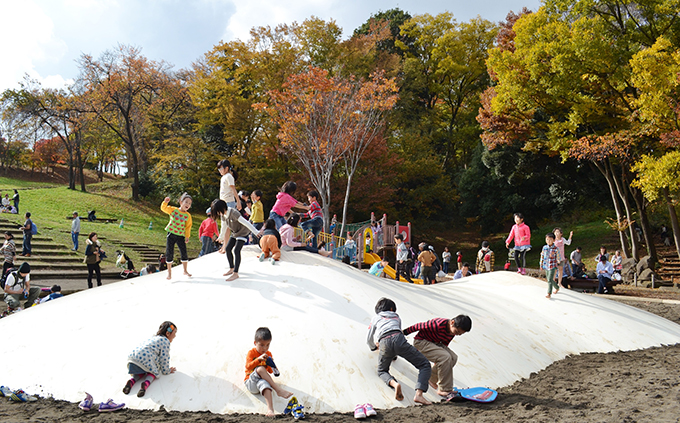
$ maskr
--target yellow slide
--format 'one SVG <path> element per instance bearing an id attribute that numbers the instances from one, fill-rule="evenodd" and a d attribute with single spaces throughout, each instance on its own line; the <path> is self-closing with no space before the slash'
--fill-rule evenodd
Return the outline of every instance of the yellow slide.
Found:
<path id="1" fill-rule="evenodd" d="M 374 253 L 364 253 L 364 262 L 369 265 L 371 265 L 377 262 L 381 261 L 381 257 Z M 383 270 L 387 277 L 394 280 L 396 276 L 396 272 L 395 269 L 388 265 Z M 412 277 L 412 281 L 416 284 L 423 284 L 422 279 L 413 279 Z M 407 282 L 401 275 L 399 280 L 403 282 Z"/>

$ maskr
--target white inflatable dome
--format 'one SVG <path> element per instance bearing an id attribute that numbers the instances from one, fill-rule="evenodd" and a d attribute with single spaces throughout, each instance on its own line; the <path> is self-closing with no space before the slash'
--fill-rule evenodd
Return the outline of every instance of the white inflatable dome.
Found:
<path id="1" fill-rule="evenodd" d="M 508 272 L 496 272 L 431 286 L 414 285 L 377 278 L 336 261 L 305 252 L 284 252 L 277 265 L 257 261 L 258 248 L 245 246 L 239 280 L 225 283 L 226 256 L 215 253 L 188 263 L 192 278 L 183 277 L 180 267 L 174 269 L 174 280 L 167 281 L 165 272 L 95 288 L 40 305 L 0 320 L 0 360 L 5 364 L 1 384 L 32 393 L 78 403 L 87 391 L 99 402 L 111 398 L 132 408 L 189 411 L 207 410 L 217 413 L 265 413 L 264 397 L 250 394 L 243 386 L 245 358 L 257 327 L 268 326 L 274 335 L 270 350 L 282 375 L 275 380 L 296 395 L 308 412 L 349 412 L 358 403 L 371 402 L 377 409 L 412 405 L 416 370 L 402 358 L 393 363 L 392 373 L 404 386 L 405 400 L 396 402 L 393 392 L 376 374 L 377 355 L 366 346 L 366 331 L 378 298 L 385 296 L 395 300 L 404 327 L 436 317 L 472 316 L 472 331 L 454 339 L 450 346 L 460 357 L 453 376 L 457 387 L 477 386 L 504 387 L 570 354 L 638 349 L 680 342 L 680 325 L 635 308 L 601 298 L 566 291 L 546 300 L 546 282 Z M 177 373 L 156 379 L 143 398 L 136 398 L 137 385 L 128 396 L 121 393 L 127 378 L 126 359 L 131 350 L 155 333 L 164 320 L 174 321 L 179 331 L 171 346 L 171 365 L 177 367 Z M 275 409 L 280 413 L 288 401 L 274 396 Z M 431 389 L 426 395 L 431 401 L 440 399 Z"/>

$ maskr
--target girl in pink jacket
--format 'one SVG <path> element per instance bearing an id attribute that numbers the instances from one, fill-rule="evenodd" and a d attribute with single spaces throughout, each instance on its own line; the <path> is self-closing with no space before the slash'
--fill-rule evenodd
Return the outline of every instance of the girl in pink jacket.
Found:
<path id="1" fill-rule="evenodd" d="M 276 201 L 270 212 L 269 218 L 273 219 L 276 224 L 276 229 L 279 230 L 282 226 L 286 224 L 286 214 L 294 207 L 296 207 L 308 211 L 309 207 L 296 200 L 293 196 L 297 188 L 297 184 L 293 181 L 287 181 L 282 187 L 280 192 L 276 195 Z"/>
<path id="2" fill-rule="evenodd" d="M 531 235 L 529 226 L 524 223 L 524 216 L 520 213 L 515 213 L 514 216 L 515 224 L 512 228 L 506 241 L 506 248 L 509 248 L 510 242 L 514 240 L 514 256 L 518 269 L 518 273 L 522 274 L 526 274 L 525 253 L 531 249 L 530 240 Z"/>

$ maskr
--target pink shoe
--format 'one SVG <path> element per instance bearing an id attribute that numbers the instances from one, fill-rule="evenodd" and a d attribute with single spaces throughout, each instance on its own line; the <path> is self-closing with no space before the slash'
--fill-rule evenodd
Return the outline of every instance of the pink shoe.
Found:
<path id="1" fill-rule="evenodd" d="M 526 275 L 526 268 L 521 268 L 521 273 L 522 275 Z"/>
<path id="2" fill-rule="evenodd" d="M 377 414 L 373 407 L 370 403 L 366 403 L 363 407 L 364 407 L 365 413 L 367 417 L 376 416 Z"/>
<path id="3" fill-rule="evenodd" d="M 517 273 L 522 274 L 522 269 L 520 268 L 518 268 Z"/>
<path id="4" fill-rule="evenodd" d="M 360 404 L 357 404 L 354 411 L 354 417 L 357 419 L 363 419 L 367 417 L 366 412 L 364 405 Z"/>

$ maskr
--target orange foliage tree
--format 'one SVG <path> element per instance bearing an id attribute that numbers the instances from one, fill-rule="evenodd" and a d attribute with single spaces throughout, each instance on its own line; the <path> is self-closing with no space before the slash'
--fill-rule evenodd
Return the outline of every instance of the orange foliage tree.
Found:
<path id="1" fill-rule="evenodd" d="M 307 72 L 289 76 L 281 90 L 269 91 L 270 104 L 259 103 L 253 106 L 261 110 L 265 110 L 277 125 L 281 149 L 295 155 L 308 174 L 312 183 L 320 194 L 324 218 L 327 226 L 330 218 L 331 179 L 335 168 L 342 160 L 348 178 L 343 215 L 343 228 L 352 179 L 358 163 L 367 148 L 379 135 L 384 125 L 384 113 L 396 104 L 398 87 L 393 79 L 386 79 L 382 73 L 373 73 L 368 80 L 361 80 L 354 77 L 345 78 L 338 76 L 330 77 L 328 71 L 310 66 Z"/>

